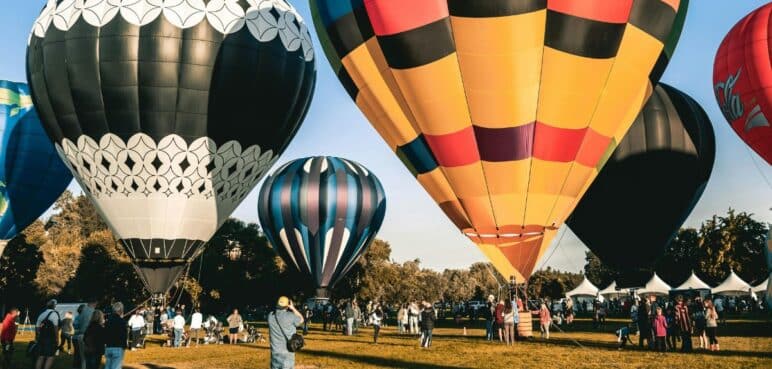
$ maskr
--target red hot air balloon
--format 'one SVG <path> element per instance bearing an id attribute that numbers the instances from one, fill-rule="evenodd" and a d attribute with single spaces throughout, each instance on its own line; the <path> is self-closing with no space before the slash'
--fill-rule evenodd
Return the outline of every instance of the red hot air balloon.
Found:
<path id="1" fill-rule="evenodd" d="M 755 10 L 738 22 L 725 37 L 719 48 L 715 59 L 713 80 L 715 95 L 725 117 L 739 137 L 745 142 L 772 166 L 772 126 L 769 121 L 772 117 L 772 67 L 769 62 L 772 55 L 772 40 L 769 36 L 771 24 L 769 20 L 772 15 L 772 2 Z"/>

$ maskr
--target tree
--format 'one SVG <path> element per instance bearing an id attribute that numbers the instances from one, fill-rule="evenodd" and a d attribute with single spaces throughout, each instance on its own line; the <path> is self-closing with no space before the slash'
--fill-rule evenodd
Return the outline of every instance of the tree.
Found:
<path id="1" fill-rule="evenodd" d="M 36 310 L 40 304 L 34 281 L 43 258 L 38 246 L 48 241 L 42 222 L 36 221 L 18 236 L 10 240 L 0 260 L 0 296 L 4 307 L 17 307 L 21 309 L 28 307 Z"/>
<path id="2" fill-rule="evenodd" d="M 768 274 L 764 257 L 765 240 L 768 226 L 752 219 L 750 214 L 743 212 L 737 214 L 733 209 L 729 209 L 727 216 L 714 216 L 702 224 L 699 231 L 700 237 L 696 257 L 698 266 L 707 283 L 718 284 L 733 270 L 743 279 L 749 281 L 760 281 L 766 278 Z"/>
<path id="3" fill-rule="evenodd" d="M 584 269 L 584 274 L 595 286 L 607 286 L 617 278 L 620 273 L 607 266 L 593 253 L 590 251 L 586 251 L 586 263 Z"/>
<path id="4" fill-rule="evenodd" d="M 443 271 L 442 277 L 446 282 L 446 289 L 443 297 L 445 301 L 456 302 L 460 302 L 469 300 L 473 298 L 475 292 L 475 288 L 478 283 L 476 279 L 472 277 L 469 270 L 447 269 Z"/>
<path id="5" fill-rule="evenodd" d="M 698 260 L 698 245 L 700 240 L 700 236 L 697 230 L 692 228 L 680 229 L 666 248 L 663 255 L 656 264 L 655 269 L 658 275 L 664 280 L 673 283 L 683 282 L 687 279 L 692 271 L 699 271 Z"/>

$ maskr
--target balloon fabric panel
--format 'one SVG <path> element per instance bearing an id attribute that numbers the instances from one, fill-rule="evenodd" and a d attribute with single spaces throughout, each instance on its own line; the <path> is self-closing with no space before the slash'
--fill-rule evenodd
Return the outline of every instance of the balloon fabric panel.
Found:
<path id="1" fill-rule="evenodd" d="M 0 129 L 2 133 L 2 144 L 0 148 L 0 181 L 2 185 L 3 204 L 0 222 L 0 241 L 4 242 L 10 240 L 41 216 L 55 201 L 71 182 L 72 176 L 60 159 L 54 147 L 48 139 L 34 107 L 26 84 L 6 81 L 0 81 Z"/>
<path id="2" fill-rule="evenodd" d="M 754 11 L 737 23 L 728 33 L 719 47 L 715 60 L 713 79 L 715 96 L 727 121 L 740 138 L 768 163 L 772 166 L 772 127 L 768 119 L 772 116 L 772 40 L 769 36 L 770 24 L 769 20 L 772 15 L 772 4 L 768 4 Z"/>
<path id="3" fill-rule="evenodd" d="M 312 14 L 327 57 L 341 82 L 370 122 L 451 220 L 490 257 L 505 276 L 514 275 L 521 281 L 529 276 L 560 225 L 565 220 L 634 119 L 651 91 L 649 79 L 669 37 L 677 12 L 685 11 L 685 1 L 636 0 L 612 2 L 552 0 L 515 1 L 405 0 L 391 1 L 369 0 L 345 1 L 311 0 Z"/>
<path id="4" fill-rule="evenodd" d="M 356 262 L 373 240 L 383 221 L 386 204 L 383 189 L 375 175 L 359 164 L 349 160 L 332 157 L 316 157 L 295 160 L 283 166 L 267 179 L 261 190 L 258 202 L 258 212 L 261 224 L 274 249 L 288 265 L 306 275 L 318 289 L 326 289 L 333 286 Z"/>
<path id="5" fill-rule="evenodd" d="M 297 11 L 284 0 L 190 0 L 180 1 L 140 0 L 116 5 L 113 1 L 80 3 L 73 0 L 49 1 L 34 24 L 27 55 L 28 79 L 46 131 L 83 188 L 130 255 L 151 292 L 164 293 L 185 265 L 202 252 L 204 245 L 274 163 L 293 138 L 310 105 L 316 77 L 314 53 L 307 28 Z"/>

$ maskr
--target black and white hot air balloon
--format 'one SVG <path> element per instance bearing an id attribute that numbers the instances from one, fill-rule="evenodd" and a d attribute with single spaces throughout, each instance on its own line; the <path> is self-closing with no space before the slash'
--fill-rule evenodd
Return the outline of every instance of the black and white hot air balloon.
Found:
<path id="1" fill-rule="evenodd" d="M 294 8 L 284 0 L 49 0 L 34 24 L 27 53 L 27 71 L 34 101 L 48 134 L 67 165 L 127 251 L 151 293 L 165 293 L 229 215 L 238 206 L 288 145 L 308 110 L 316 80 L 314 53 L 306 24 Z"/>

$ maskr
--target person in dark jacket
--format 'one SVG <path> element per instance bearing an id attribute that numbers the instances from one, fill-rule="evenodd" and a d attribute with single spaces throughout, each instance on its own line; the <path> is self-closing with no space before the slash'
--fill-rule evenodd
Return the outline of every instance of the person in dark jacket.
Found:
<path id="1" fill-rule="evenodd" d="M 113 314 L 110 314 L 105 325 L 105 359 L 106 357 L 105 369 L 121 369 L 124 356 L 124 351 L 127 347 L 127 341 L 128 337 L 127 328 L 127 322 L 123 319 L 124 309 L 122 302 L 117 302 L 112 305 Z"/>
<path id="2" fill-rule="evenodd" d="M 646 347 L 651 346 L 653 341 L 652 338 L 651 326 L 649 318 L 649 308 L 645 302 L 639 302 L 639 306 L 637 318 L 637 322 L 639 334 L 639 347 L 644 348 L 644 341 L 646 341 L 647 345 Z"/>
<path id="3" fill-rule="evenodd" d="M 431 346 L 432 334 L 436 318 L 436 314 L 431 304 L 423 300 L 422 304 L 424 308 L 421 313 L 421 327 L 422 333 L 421 348 L 427 348 Z"/>
<path id="4" fill-rule="evenodd" d="M 85 365 L 86 369 L 99 369 L 100 364 L 105 351 L 105 326 L 104 314 L 97 309 L 93 314 L 88 326 L 83 336 L 83 352 L 85 359 Z"/>

